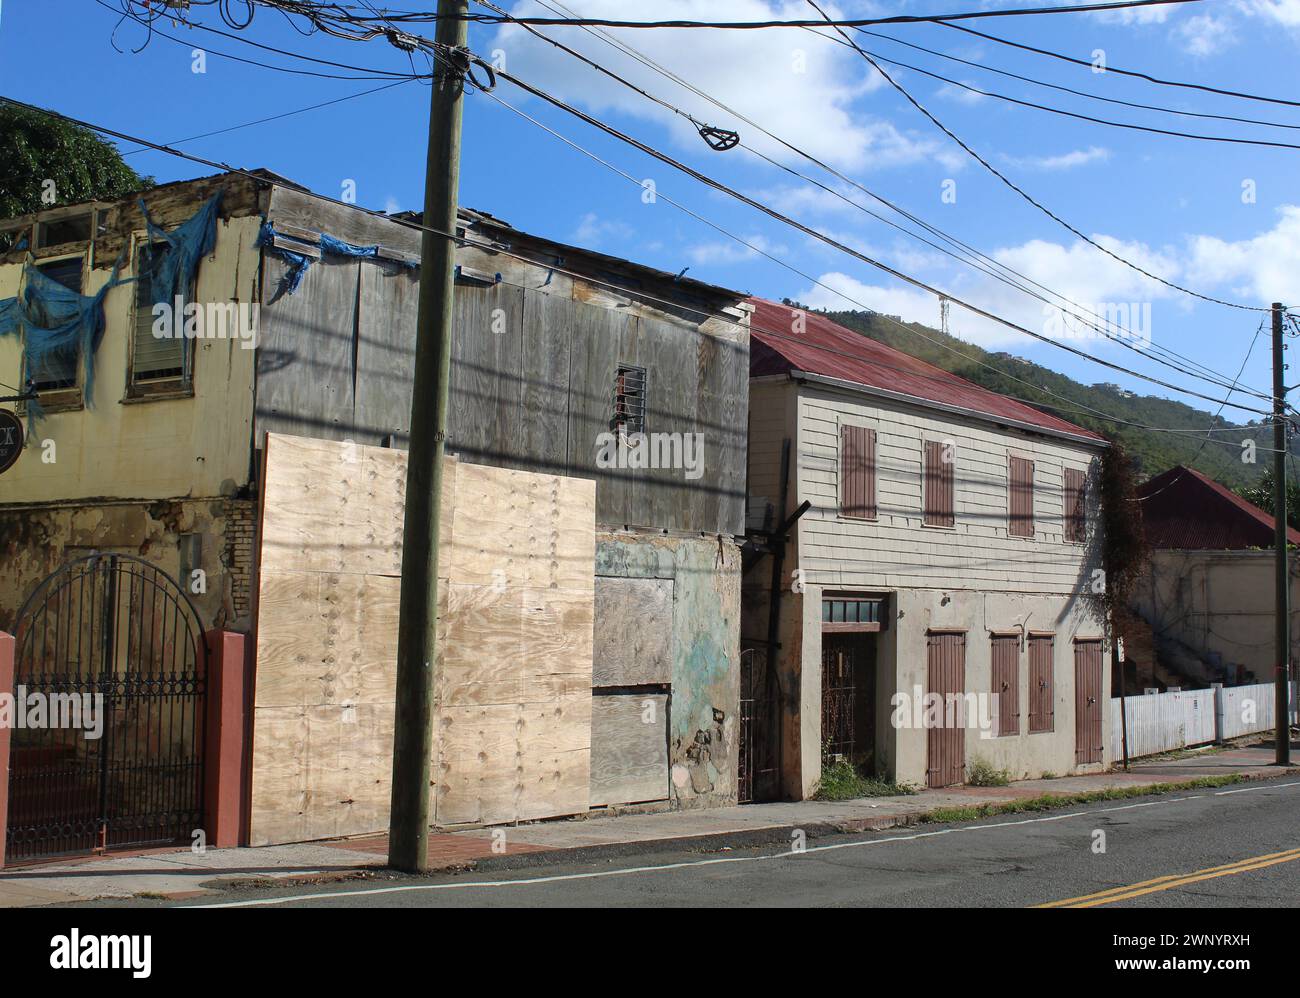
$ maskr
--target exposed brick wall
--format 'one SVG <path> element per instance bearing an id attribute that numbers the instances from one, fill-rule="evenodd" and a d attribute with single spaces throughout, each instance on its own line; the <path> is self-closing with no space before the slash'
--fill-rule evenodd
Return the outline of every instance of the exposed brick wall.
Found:
<path id="1" fill-rule="evenodd" d="M 226 550 L 223 560 L 228 572 L 233 623 L 237 627 L 250 618 L 252 602 L 251 589 L 256 538 L 257 504 L 255 500 L 225 499 L 224 504 Z"/>

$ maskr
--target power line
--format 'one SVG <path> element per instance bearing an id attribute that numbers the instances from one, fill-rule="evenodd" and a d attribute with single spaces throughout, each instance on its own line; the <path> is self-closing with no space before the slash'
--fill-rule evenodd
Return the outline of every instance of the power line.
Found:
<path id="1" fill-rule="evenodd" d="M 1120 2 L 982 11 L 971 11 L 937 15 L 899 15 L 877 18 L 844 19 L 831 22 L 836 26 L 853 27 L 888 24 L 913 23 L 935 23 L 984 18 L 1100 12 L 1201 2 L 1201 0 L 1126 0 Z M 584 26 L 647 29 L 672 28 L 708 28 L 742 30 L 802 27 L 826 24 L 826 21 L 788 20 L 769 20 L 748 22 L 679 20 L 641 21 L 589 18 L 554 18 L 528 17 L 508 20 L 539 26 Z M 479 14 L 467 17 L 471 21 L 488 24 L 504 23 L 505 17 Z M 430 20 L 430 15 L 417 15 L 413 17 L 394 17 L 392 21 L 415 20 Z"/>
<path id="2" fill-rule="evenodd" d="M 176 145 L 218 135 L 277 120 L 348 101 L 383 91 L 412 82 L 410 79 L 403 79 L 389 84 L 294 110 L 191 136 L 181 139 L 169 141 L 168 145 Z M 124 157 L 142 152 L 151 151 L 147 146 L 121 153 Z"/>
<path id="3" fill-rule="evenodd" d="M 902 40 L 883 33 L 861 29 L 861 33 L 876 38 L 885 40 L 950 61 L 1034 85 L 1110 104 L 1180 116 L 1201 118 L 1300 131 L 1300 124 L 1291 124 L 1245 117 L 1179 109 L 1160 105 L 1152 105 L 1109 97 L 1041 80 Z"/>
<path id="4" fill-rule="evenodd" d="M 1196 292 L 1159 276 L 1124 258 L 1090 237 L 1049 209 L 1008 178 L 982 156 L 955 134 L 885 71 L 875 59 L 854 42 L 842 28 L 835 28 L 883 78 L 910 103 L 970 156 L 1003 183 L 1040 211 L 1078 237 L 1117 261 L 1145 276 L 1169 287 L 1202 300 L 1246 311 L 1267 311 L 1266 308 L 1235 303 Z M 821 13 L 821 9 L 814 0 L 806 1 Z"/>
<path id="5" fill-rule="evenodd" d="M 583 28 L 590 34 L 662 76 L 756 129 L 790 151 L 858 190 L 939 238 L 997 269 L 1036 287 L 1076 308 L 1106 322 L 1099 314 L 960 240 L 880 195 L 816 157 L 776 135 L 766 128 L 605 31 L 594 28 Z M 740 147 L 771 165 L 822 189 L 872 217 L 981 272 L 1042 301 L 1046 300 L 1018 283 L 992 271 L 978 263 L 966 260 L 869 209 L 838 191 L 772 158 L 743 142 L 738 142 Z M 1149 347 L 1153 351 L 1181 361 L 1202 372 L 1201 377 L 1222 387 L 1229 387 L 1217 372 L 1152 340 Z M 558 8 L 572 15 L 573 11 L 557 0 L 552 3 L 538 0 L 541 6 L 554 11 Z M 598 64 L 592 63 L 597 68 L 640 93 L 644 91 Z M 573 51 L 530 27 L 529 31 L 541 39 L 566 51 Z M 687 113 L 652 96 L 649 98 L 696 122 Z M 1272 399 L 1270 395 L 1251 389 L 1243 389 L 1261 399 Z M 1197 375 L 1176 364 L 1166 364 L 1182 373 Z M 485 0 L 477 0 L 484 6 L 501 12 L 499 7 Z M 1136 350 L 1121 337 L 1115 341 Z M 1092 328 L 1104 333 L 1098 326 L 1088 323 Z M 576 56 L 588 62 L 585 56 L 575 52 Z"/>
<path id="6" fill-rule="evenodd" d="M 96 131 L 113 138 L 142 145 L 170 155 L 225 172 L 244 176 L 262 183 L 265 178 L 226 163 L 184 152 L 137 136 L 112 129 L 45 108 L 0 95 L 0 102 L 55 118 Z M 1090 412 L 1103 419 L 1121 425 L 1129 425 L 1154 431 L 1171 433 L 1188 432 L 1175 428 L 1161 428 L 1133 422 L 1109 414 L 998 369 L 987 363 L 965 354 L 950 345 L 937 340 L 887 316 L 881 316 L 902 329 L 929 341 L 968 361 L 1033 390 L 1071 403 L 1070 408 L 1022 399 L 1017 400 L 1036 407 L 1078 412 Z M 344 207 L 409 228 L 434 234 L 443 238 L 455 238 L 459 243 L 527 262 L 535 262 L 528 257 L 492 242 L 482 242 L 461 234 L 453 234 L 407 219 L 393 216 L 304 189 L 305 195 L 324 202 Z M 627 287 L 589 275 L 580 274 L 557 264 L 548 264 L 555 272 L 589 281 L 598 285 L 636 297 L 693 312 L 704 318 L 716 318 L 747 329 L 745 324 L 651 295 L 641 290 Z M 828 290 L 864 311 L 873 312 L 870 308 L 847 295 L 829 287 L 804 274 L 789 264 L 775 260 L 783 266 Z M 568 144 L 603 163 L 598 157 L 538 122 L 494 95 L 489 95 L 517 114 L 527 118 Z M 605 164 L 633 183 L 638 183 L 636 179 L 609 164 Z M 694 213 L 665 196 L 666 200 L 696 218 Z M 857 355 L 827 348 L 831 352 L 858 359 Z M 1235 427 L 1224 427 L 1215 431 L 1230 432 Z"/>
<path id="7" fill-rule="evenodd" d="M 1300 101 L 1296 101 L 1213 87 L 1208 85 L 1163 79 L 1138 71 L 1124 69 L 1107 64 L 1104 68 L 1104 72 L 1141 79 L 1154 84 L 1178 88 L 1191 89 L 1213 94 L 1292 107 L 1300 107 Z M 1097 71 L 1091 62 L 1067 55 L 1002 38 L 956 24 L 944 23 L 945 26 L 1006 46 L 1024 50 L 1088 68 L 1093 72 Z"/>

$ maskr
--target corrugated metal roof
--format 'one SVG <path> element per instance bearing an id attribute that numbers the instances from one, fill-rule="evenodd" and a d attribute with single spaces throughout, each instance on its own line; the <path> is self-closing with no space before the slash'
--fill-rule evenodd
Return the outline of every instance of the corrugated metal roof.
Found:
<path id="1" fill-rule="evenodd" d="M 1202 550 L 1235 550 L 1272 547 L 1274 543 L 1274 521 L 1271 515 L 1199 472 L 1179 465 L 1147 481 L 1136 490 L 1142 505 L 1144 529 L 1148 543 L 1154 549 Z M 1300 531 L 1288 527 L 1288 543 L 1300 545 Z"/>
<path id="2" fill-rule="evenodd" d="M 1101 435 L 982 387 L 836 323 L 818 313 L 800 310 L 759 298 L 748 299 L 756 307 L 751 319 L 751 377 L 797 371 L 839 379 L 872 388 L 908 396 L 922 403 L 967 409 L 992 419 L 1008 421 L 1103 442 Z M 795 319 L 802 315 L 802 330 L 796 334 Z"/>

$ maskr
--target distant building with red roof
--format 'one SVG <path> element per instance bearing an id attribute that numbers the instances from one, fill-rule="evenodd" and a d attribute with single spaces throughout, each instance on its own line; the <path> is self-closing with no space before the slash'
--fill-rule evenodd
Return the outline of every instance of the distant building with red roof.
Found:
<path id="1" fill-rule="evenodd" d="M 1274 544 L 1274 517 L 1199 471 L 1178 465 L 1140 485 L 1138 492 L 1142 507 L 1144 529 L 1149 546 L 1154 549 L 1207 550 L 1239 550 L 1257 548 L 1271 548 Z M 1300 545 L 1300 531 L 1288 526 L 1288 543 Z"/>

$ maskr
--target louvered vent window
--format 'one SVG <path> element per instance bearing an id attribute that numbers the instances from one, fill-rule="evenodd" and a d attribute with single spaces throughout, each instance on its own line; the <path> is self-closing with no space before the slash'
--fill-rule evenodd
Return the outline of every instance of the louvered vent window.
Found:
<path id="1" fill-rule="evenodd" d="M 647 373 L 644 368 L 625 365 L 620 365 L 617 369 L 613 401 L 613 414 L 610 425 L 614 432 L 627 435 L 645 432 Z"/>

